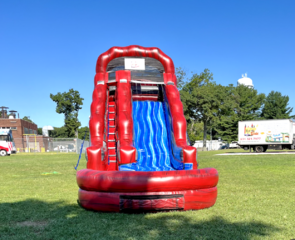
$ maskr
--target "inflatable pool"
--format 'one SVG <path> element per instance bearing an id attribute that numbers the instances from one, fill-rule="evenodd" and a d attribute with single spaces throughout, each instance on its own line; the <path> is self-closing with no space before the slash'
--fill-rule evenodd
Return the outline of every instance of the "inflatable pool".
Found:
<path id="1" fill-rule="evenodd" d="M 91 146 L 87 148 L 87 168 L 77 172 L 77 181 L 79 188 L 79 204 L 86 209 L 107 212 L 149 212 L 179 210 L 193 210 L 211 207 L 215 204 L 217 196 L 218 171 L 212 168 L 197 169 L 197 153 L 196 148 L 190 146 L 186 131 L 186 120 L 183 113 L 183 109 L 178 90 L 173 61 L 158 48 L 146 48 L 133 45 L 126 47 L 113 47 L 98 57 L 97 61 L 90 121 L 89 120 Z"/>

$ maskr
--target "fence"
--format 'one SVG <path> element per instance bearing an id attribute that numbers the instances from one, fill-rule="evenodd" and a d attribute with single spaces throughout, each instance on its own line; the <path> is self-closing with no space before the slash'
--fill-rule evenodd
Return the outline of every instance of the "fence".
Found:
<path id="1" fill-rule="evenodd" d="M 76 153 L 80 153 L 81 145 L 83 141 L 84 140 L 72 138 L 53 138 L 40 136 L 36 135 L 38 136 L 25 136 L 22 138 L 15 138 L 14 141 L 17 153 L 18 152 L 22 152 L 26 153 L 39 152 L 43 153 L 46 152 L 53 152 Z M 89 145 L 89 141 L 85 141 L 84 144 L 82 152 L 85 153 L 86 149 Z"/>
<path id="2" fill-rule="evenodd" d="M 41 136 L 37 135 L 36 137 L 31 135 L 29 136 L 25 136 L 22 138 L 15 138 L 14 140 L 16 147 L 17 152 L 23 152 L 27 153 L 38 152 L 54 152 L 75 153 L 80 153 L 81 147 L 83 140 L 74 138 L 53 138 Z M 227 146 L 225 143 L 217 140 L 213 140 L 211 141 L 207 140 L 206 145 L 207 150 L 217 150 L 222 149 Z M 199 148 L 203 148 L 203 141 L 196 141 L 193 147 Z M 84 141 L 82 153 L 85 153 L 87 147 L 89 147 L 89 141 Z"/>
<path id="3" fill-rule="evenodd" d="M 226 143 L 216 140 L 207 140 L 206 143 L 206 147 L 207 151 L 215 150 L 219 150 L 225 148 L 227 146 Z M 202 148 L 203 148 L 203 141 L 196 141 L 193 146 L 199 149 Z"/>
<path id="4" fill-rule="evenodd" d="M 77 153 L 79 154 L 82 146 L 83 140 L 79 139 L 77 139 L 77 146 L 79 146 L 75 149 L 77 149 Z M 86 148 L 90 146 L 89 141 L 84 141 L 82 152 L 83 153 L 87 152 L 86 151 Z"/>

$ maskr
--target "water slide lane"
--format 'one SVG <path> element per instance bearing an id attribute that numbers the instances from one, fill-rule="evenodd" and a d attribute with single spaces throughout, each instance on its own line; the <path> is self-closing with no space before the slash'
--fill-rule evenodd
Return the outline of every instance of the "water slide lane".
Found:
<path id="1" fill-rule="evenodd" d="M 154 171 L 154 170 L 150 165 L 150 159 L 151 155 L 148 141 L 149 135 L 149 131 L 147 119 L 148 109 L 148 105 L 144 102 L 138 102 L 139 104 L 139 108 L 142 110 L 140 115 L 138 119 L 137 119 L 140 129 L 141 127 L 142 134 L 140 138 L 140 143 L 137 148 L 136 144 L 135 147 L 138 151 L 141 151 L 143 160 L 143 164 L 138 166 L 140 171 Z"/>
<path id="2" fill-rule="evenodd" d="M 138 119 L 140 117 L 142 110 L 139 106 L 138 102 L 133 102 L 133 109 L 132 114 L 134 130 L 134 144 L 138 146 L 139 146 L 139 148 L 142 148 L 141 142 L 140 140 L 142 133 L 141 129 L 139 125 L 139 122 L 135 120 Z M 143 155 L 142 151 L 138 151 L 138 149 L 137 150 L 137 159 L 136 170 L 139 170 L 138 167 L 143 165 Z"/>
<path id="3" fill-rule="evenodd" d="M 133 101 L 133 111 L 134 133 L 134 145 L 137 150 L 138 154 L 137 163 L 137 171 L 152 171 L 171 170 L 175 170 L 171 167 L 170 160 L 170 154 L 168 144 L 167 130 L 166 126 L 163 106 L 163 102 L 143 101 Z"/>
<path id="4" fill-rule="evenodd" d="M 147 105 L 147 116 L 146 121 L 147 119 L 148 133 L 149 133 L 147 137 L 148 146 L 150 155 L 149 156 L 148 161 L 148 165 L 151 167 L 152 171 L 159 171 L 160 169 L 158 165 L 157 167 L 157 161 L 159 157 L 158 155 L 157 157 L 155 146 L 156 148 L 155 135 L 158 133 L 156 132 L 155 131 L 156 127 L 154 122 L 155 120 L 155 116 L 153 115 L 154 111 L 153 111 L 155 106 L 155 102 L 151 101 L 145 101 L 145 102 Z"/>
<path id="5" fill-rule="evenodd" d="M 137 151 L 138 155 L 136 167 L 137 172 L 138 171 L 152 171 L 152 170 L 148 165 L 148 160 L 147 145 L 145 141 L 144 140 L 146 135 L 147 135 L 146 131 L 147 131 L 145 127 L 142 126 L 144 122 L 144 112 L 146 112 L 146 106 L 145 106 L 138 101 L 134 101 L 136 102 L 133 102 L 133 113 L 134 133 L 134 146 L 136 146 Z"/>
<path id="6" fill-rule="evenodd" d="M 157 126 L 159 126 L 159 130 L 157 132 L 157 143 L 158 143 L 161 150 L 160 153 L 161 153 L 160 158 L 159 165 L 163 167 L 162 171 L 163 170 L 174 170 L 172 166 L 171 165 L 168 138 L 167 129 L 165 119 L 163 104 L 165 103 L 160 102 L 158 105 L 158 109 L 157 114 L 155 118 L 156 119 L 158 123 Z"/>
<path id="7" fill-rule="evenodd" d="M 156 116 L 158 109 L 158 104 L 154 104 L 154 102 L 151 102 L 152 106 L 152 116 L 151 121 L 153 130 L 155 134 L 154 133 L 153 140 L 154 145 L 155 161 L 155 165 L 159 168 L 157 169 L 162 170 L 160 162 L 161 162 L 161 150 L 158 141 L 158 137 L 160 129 L 159 128 L 158 124 L 156 120 Z"/>
<path id="8" fill-rule="evenodd" d="M 167 138 L 170 160 L 171 167 L 176 170 L 182 170 L 184 169 L 184 165 L 181 160 L 181 148 L 177 147 L 174 136 L 173 132 L 172 121 L 167 98 L 165 94 L 165 98 L 163 104 L 163 113 L 166 125 L 166 128 Z"/>

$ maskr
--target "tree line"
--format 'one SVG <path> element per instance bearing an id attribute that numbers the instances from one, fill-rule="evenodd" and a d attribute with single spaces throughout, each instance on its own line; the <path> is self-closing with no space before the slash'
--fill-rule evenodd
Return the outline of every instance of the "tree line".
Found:
<path id="1" fill-rule="evenodd" d="M 74 135 L 70 136 L 69 137 L 68 132 L 65 126 L 61 126 L 63 127 L 52 127 L 55 129 L 49 131 L 49 137 L 54 138 L 76 138 L 76 136 Z M 89 130 L 88 126 L 84 126 L 86 127 L 82 127 L 78 128 L 78 138 L 80 139 L 84 139 L 84 135 L 86 141 L 89 141 Z M 42 135 L 42 128 L 38 128 L 38 135 Z M 86 136 L 85 134 L 86 132 Z"/>
<path id="2" fill-rule="evenodd" d="M 197 140 L 202 140 L 206 148 L 206 140 L 209 139 L 208 132 L 211 131 L 214 139 L 220 138 L 225 141 L 230 142 L 238 140 L 238 122 L 248 120 L 279 119 L 290 119 L 295 117 L 294 115 L 291 115 L 293 108 L 288 106 L 289 100 L 289 96 L 283 96 L 280 92 L 272 91 L 266 97 L 264 93 L 260 93 L 255 89 L 243 85 L 233 86 L 232 84 L 225 86 L 216 83 L 213 79 L 213 75 L 208 68 L 200 73 L 193 73 L 191 77 L 187 77 L 187 72 L 181 68 L 177 68 L 176 71 L 178 82 L 177 86 L 180 92 L 181 100 L 183 104 L 184 112 L 187 122 L 187 129 L 190 140 L 193 144 Z"/>
<path id="3" fill-rule="evenodd" d="M 200 73 L 192 73 L 191 78 L 183 68 L 177 68 L 176 73 L 178 82 L 177 87 L 179 90 L 187 123 L 187 129 L 188 135 L 192 143 L 198 140 L 203 140 L 205 148 L 206 146 L 206 140 L 210 138 L 209 133 L 211 133 L 214 139 L 220 138 L 225 141 L 229 142 L 236 141 L 238 137 L 238 122 L 248 120 L 277 119 L 290 119 L 295 117 L 292 113 L 293 108 L 288 106 L 289 102 L 289 98 L 276 91 L 271 91 L 266 97 L 264 93 L 259 93 L 256 89 L 241 85 L 235 86 L 232 84 L 225 86 L 216 83 L 213 78 L 213 73 L 206 69 Z M 55 138 L 72 138 L 77 137 L 83 139 L 86 132 L 86 140 L 89 140 L 89 130 L 88 126 L 82 127 L 78 119 L 78 112 L 82 107 L 84 98 L 81 98 L 79 92 L 71 89 L 67 92 L 54 94 L 50 94 L 50 98 L 56 103 L 56 112 L 60 114 L 64 114 L 64 126 L 58 128 L 54 126 L 54 130 L 49 131 L 49 136 Z M 40 127 L 37 132 L 42 135 L 42 130 Z"/>

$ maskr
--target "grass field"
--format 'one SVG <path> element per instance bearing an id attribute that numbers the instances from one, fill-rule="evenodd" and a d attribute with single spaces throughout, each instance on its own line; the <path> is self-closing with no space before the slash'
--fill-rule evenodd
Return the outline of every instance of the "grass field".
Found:
<path id="1" fill-rule="evenodd" d="M 91 212 L 80 208 L 76 202 L 78 189 L 75 177 L 76 172 L 73 167 L 76 163 L 78 155 L 72 154 L 20 154 L 0 158 L 0 239 L 143 239 L 237 239 L 241 240 L 252 239 L 295 239 L 295 155 L 227 156 L 214 156 L 222 151 L 198 152 L 199 168 L 210 167 L 216 168 L 219 172 L 218 196 L 216 205 L 211 208 L 197 211 L 160 213 L 154 214 L 120 214 Z M 85 168 L 86 162 L 82 157 L 79 169 Z M 55 172 L 59 174 L 41 174 Z"/>

